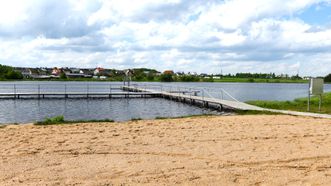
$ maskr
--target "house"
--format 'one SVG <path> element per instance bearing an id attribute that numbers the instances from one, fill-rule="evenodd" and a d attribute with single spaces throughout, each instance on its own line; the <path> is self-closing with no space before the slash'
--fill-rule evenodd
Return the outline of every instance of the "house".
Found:
<path id="1" fill-rule="evenodd" d="M 103 70 L 104 72 L 104 68 L 98 67 L 94 70 L 94 75 L 96 76 L 100 75 Z"/>
<path id="2" fill-rule="evenodd" d="M 62 71 L 63 72 L 67 75 L 72 73 L 72 72 L 69 68 L 65 67 L 67 68 L 63 68 L 61 69 Z"/>
<path id="3" fill-rule="evenodd" d="M 32 72 L 30 68 L 16 68 L 16 70 L 20 71 L 24 78 L 32 78 L 33 73 Z"/>
<path id="4" fill-rule="evenodd" d="M 70 68 L 71 73 L 78 74 L 83 74 L 83 71 L 79 70 L 81 69 L 75 68 Z"/>
<path id="5" fill-rule="evenodd" d="M 43 67 L 39 68 L 37 68 L 39 76 L 48 76 L 49 75 L 48 72 L 47 68 Z"/>
<path id="6" fill-rule="evenodd" d="M 174 71 L 172 70 L 166 70 L 162 73 L 164 74 L 169 75 L 174 75 Z"/>
<path id="7" fill-rule="evenodd" d="M 60 76 L 60 75 L 62 71 L 60 68 L 54 67 L 52 70 L 51 75 L 54 76 Z"/>

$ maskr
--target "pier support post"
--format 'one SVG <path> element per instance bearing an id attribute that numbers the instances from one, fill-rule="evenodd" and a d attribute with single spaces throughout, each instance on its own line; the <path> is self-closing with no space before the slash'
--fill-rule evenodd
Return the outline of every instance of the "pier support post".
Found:
<path id="1" fill-rule="evenodd" d="M 220 104 L 218 109 L 219 111 L 223 111 L 223 106 L 224 105 Z"/>

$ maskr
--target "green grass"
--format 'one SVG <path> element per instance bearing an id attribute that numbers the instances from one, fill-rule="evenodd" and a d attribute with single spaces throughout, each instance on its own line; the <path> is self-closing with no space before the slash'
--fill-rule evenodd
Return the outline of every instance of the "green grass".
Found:
<path id="1" fill-rule="evenodd" d="M 171 117 L 157 117 L 154 119 L 158 120 L 173 119 L 177 119 L 192 118 L 198 117 L 211 116 L 215 116 L 212 114 L 202 114 L 198 115 L 189 115 L 185 116 Z"/>
<path id="2" fill-rule="evenodd" d="M 296 111 L 307 112 L 307 104 L 308 98 L 299 98 L 292 101 L 249 101 L 245 103 L 258 106 L 260 107 L 273 109 L 284 110 L 289 110 Z M 319 99 L 318 97 L 314 96 L 311 99 L 311 107 L 310 112 L 322 113 L 331 114 L 331 93 L 326 93 L 322 95 L 322 103 L 321 112 L 318 111 Z"/>
<path id="3" fill-rule="evenodd" d="M 278 113 L 266 111 L 261 111 L 247 110 L 248 111 L 240 110 L 235 110 L 234 112 L 239 115 L 285 115 L 281 113 Z"/>
<path id="4" fill-rule="evenodd" d="M 47 118 L 43 121 L 39 121 L 33 124 L 36 125 L 54 125 L 69 124 L 82 123 L 86 123 L 109 122 L 114 122 L 114 121 L 109 119 L 99 120 L 72 120 L 68 121 L 64 119 L 64 116 L 58 116 L 51 118 Z"/>
<path id="5" fill-rule="evenodd" d="M 308 80 L 299 80 L 281 79 L 262 79 L 244 78 L 226 78 L 226 77 L 222 79 L 214 79 L 214 82 L 238 82 L 255 83 L 308 83 Z"/>

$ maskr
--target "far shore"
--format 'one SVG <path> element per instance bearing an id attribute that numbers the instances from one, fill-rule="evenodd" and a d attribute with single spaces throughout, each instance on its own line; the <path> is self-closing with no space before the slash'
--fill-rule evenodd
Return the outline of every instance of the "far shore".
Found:
<path id="1" fill-rule="evenodd" d="M 331 183 L 331 154 L 330 150 L 331 138 L 331 120 L 283 115 L 239 115 L 234 116 L 205 116 L 176 119 L 143 120 L 126 122 L 98 123 L 87 123 L 60 125 L 38 126 L 32 124 L 20 125 L 10 125 L 0 128 L 0 185 L 169 185 L 179 184 L 184 185 L 326 185 Z"/>
<path id="2" fill-rule="evenodd" d="M 297 80 L 277 79 L 259 79 L 239 78 L 227 78 L 229 79 L 223 78 L 225 79 L 215 79 L 212 81 L 207 80 L 203 81 L 174 81 L 170 82 L 156 81 L 132 81 L 135 82 L 142 82 L 140 83 L 147 82 L 170 83 L 277 83 L 294 83 L 303 84 L 308 83 L 308 80 Z M 38 81 L 43 82 L 71 82 L 69 81 L 78 82 L 123 82 L 120 80 L 115 80 L 107 79 L 103 80 L 99 79 L 90 79 L 82 78 L 84 79 L 78 78 L 76 79 L 74 78 L 70 79 L 34 79 L 14 80 L 0 80 L 0 82 L 16 82 L 14 81 L 21 82 L 25 82 L 29 81 L 38 82 Z M 331 82 L 325 82 L 325 84 L 331 84 Z"/>

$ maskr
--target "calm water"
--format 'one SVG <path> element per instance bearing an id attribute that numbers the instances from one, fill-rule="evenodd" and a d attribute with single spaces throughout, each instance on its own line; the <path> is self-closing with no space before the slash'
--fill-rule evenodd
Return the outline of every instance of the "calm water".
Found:
<path id="1" fill-rule="evenodd" d="M 22 123 L 33 122 L 43 120 L 47 117 L 53 117 L 59 115 L 64 115 L 66 120 L 112 119 L 118 121 L 123 121 L 135 118 L 152 119 L 156 117 L 173 117 L 211 113 L 212 111 L 180 103 L 158 98 L 150 98 L 148 99 L 52 99 L 25 99 L 15 100 L 11 99 L 3 100 L 0 99 L 0 123 Z M 222 94 L 221 88 L 235 98 L 241 101 L 254 100 L 291 100 L 301 97 L 306 97 L 308 86 L 307 84 L 278 84 L 256 83 L 135 83 L 144 86 L 158 86 L 162 85 L 163 89 L 180 90 L 184 88 L 193 88 L 196 90 L 200 90 L 199 95 L 229 99 L 232 99 L 223 92 Z M 119 87 L 123 83 L 95 82 L 68 82 L 64 83 L 60 82 L 16 82 L 14 87 L 12 82 L 2 82 L 0 85 L 0 92 L 35 92 L 39 91 L 44 92 L 65 92 L 98 92 L 121 91 L 119 90 L 110 90 L 110 88 Z M 331 84 L 325 85 L 325 91 L 331 91 Z"/>
<path id="2" fill-rule="evenodd" d="M 133 118 L 152 119 L 156 117 L 175 117 L 189 115 L 211 114 L 214 111 L 203 109 L 185 104 L 157 98 L 150 98 L 146 99 L 71 99 L 42 99 L 38 100 L 34 99 L 16 100 L 0 100 L 0 123 L 25 123 L 43 120 L 47 117 L 52 117 L 60 115 L 64 115 L 66 120 L 80 120 L 103 119 L 112 119 L 116 121 L 125 121 Z"/>

